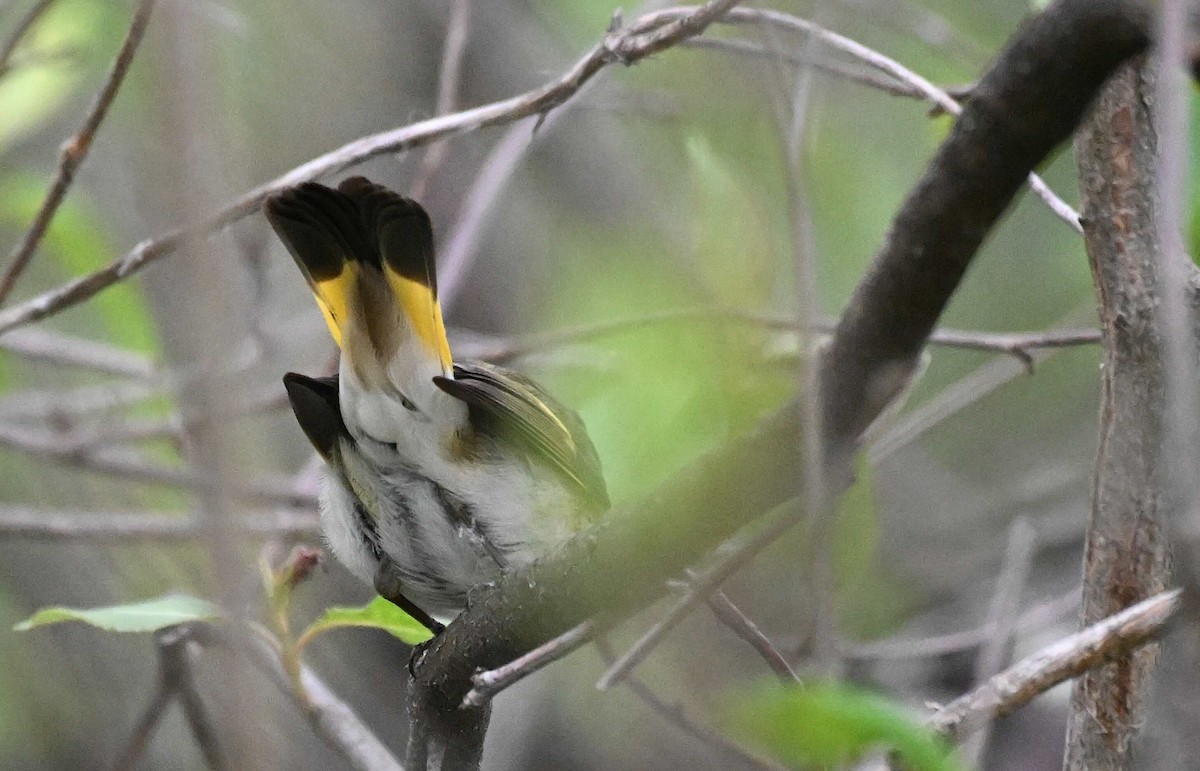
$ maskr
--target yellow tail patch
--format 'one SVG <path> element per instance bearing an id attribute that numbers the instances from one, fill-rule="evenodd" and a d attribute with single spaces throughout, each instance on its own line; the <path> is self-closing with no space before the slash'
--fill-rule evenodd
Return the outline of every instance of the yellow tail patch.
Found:
<path id="1" fill-rule="evenodd" d="M 337 277 L 320 281 L 311 282 L 314 296 L 335 342 L 341 348 L 343 344 L 343 328 L 349 320 L 349 289 L 353 284 L 353 263 L 345 263 L 341 272 Z"/>
<path id="2" fill-rule="evenodd" d="M 411 323 L 413 333 L 421 342 L 425 349 L 437 358 L 444 373 L 449 374 L 452 370 L 452 359 L 439 302 L 431 288 L 420 282 L 406 278 L 385 265 L 384 271 L 393 293 Z"/>

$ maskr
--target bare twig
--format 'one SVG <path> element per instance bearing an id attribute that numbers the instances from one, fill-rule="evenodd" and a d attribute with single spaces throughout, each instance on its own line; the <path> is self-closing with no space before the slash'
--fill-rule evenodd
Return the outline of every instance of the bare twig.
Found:
<path id="1" fill-rule="evenodd" d="M 210 483 L 203 478 L 184 469 L 156 464 L 137 453 L 113 449 L 103 450 L 85 450 L 63 445 L 39 432 L 32 432 L 13 427 L 0 425 L 0 447 L 7 448 L 37 457 L 45 458 L 90 471 L 139 482 L 158 484 L 198 491 Z M 248 502 L 271 505 L 277 504 L 309 508 L 315 505 L 315 495 L 296 490 L 289 482 L 257 480 L 251 483 L 239 484 L 227 492 Z"/>
<path id="2" fill-rule="evenodd" d="M 59 390 L 33 389 L 12 392 L 0 397 L 0 421 L 17 424 L 46 426 L 48 431 L 64 433 L 87 421 L 106 418 L 115 411 L 139 405 L 162 395 L 164 391 L 153 383 L 126 380 Z"/>
<path id="3" fill-rule="evenodd" d="M 13 54 L 26 34 L 56 0 L 37 0 L 24 14 L 0 48 L 0 75 L 5 74 L 11 66 L 11 59 Z"/>
<path id="4" fill-rule="evenodd" d="M 723 591 L 718 591 L 707 599 L 707 604 L 718 620 L 755 649 L 775 674 L 783 680 L 799 683 L 799 678 L 781 653 L 761 631 L 728 597 Z"/>
<path id="5" fill-rule="evenodd" d="M 985 682 L 1000 672 L 1011 656 L 1013 637 L 1019 618 L 1018 610 L 1021 597 L 1035 553 L 1036 533 L 1030 523 L 1020 516 L 1011 524 L 1003 563 L 984 625 L 992 632 L 984 642 L 978 654 L 975 665 L 975 679 L 977 683 Z M 969 767 L 979 767 L 990 737 L 990 724 L 986 724 L 971 734 L 963 749 L 963 756 Z"/>
<path id="6" fill-rule="evenodd" d="M 690 718 L 681 706 L 667 703 L 636 676 L 631 676 L 623 681 L 630 691 L 654 712 L 684 732 L 711 748 L 731 758 L 756 768 L 773 769 L 782 769 L 780 765 L 752 754 L 746 749 L 730 741 L 719 733 L 697 723 Z M 600 638 L 595 641 L 605 663 L 612 666 L 615 656 L 606 638 Z"/>
<path id="7" fill-rule="evenodd" d="M 46 329 L 23 329 L 14 331 L 0 339 L 0 348 L 30 359 L 94 370 L 100 372 L 139 379 L 149 379 L 155 376 L 155 368 L 150 358 L 109 344 L 66 335 Z"/>
<path id="8" fill-rule="evenodd" d="M 473 676 L 474 687 L 463 698 L 463 707 L 479 707 L 491 700 L 500 692 L 546 666 L 566 656 L 591 640 L 595 633 L 593 621 L 585 621 L 563 634 L 549 641 L 507 664 L 496 669 L 480 672 Z"/>
<path id="9" fill-rule="evenodd" d="M 557 347 L 584 342 L 607 336 L 631 332 L 659 324 L 694 322 L 742 324 L 768 330 L 798 332 L 801 325 L 795 319 L 748 310 L 712 308 L 674 309 L 645 314 L 632 318 L 605 321 L 573 328 L 513 337 L 478 343 L 465 342 L 456 345 L 455 350 L 467 356 L 501 363 L 521 358 Z M 1034 351 L 1096 344 L 1100 341 L 1101 331 L 1088 329 L 1053 329 L 1040 332 L 990 332 L 941 329 L 932 333 L 928 343 L 935 345 L 1011 355 L 1030 368 L 1035 362 Z M 836 321 L 821 318 L 813 324 L 815 329 L 826 334 L 833 331 Z"/>
<path id="10" fill-rule="evenodd" d="M 9 506 L 0 508 L 0 537 L 46 540 L 83 539 L 90 543 L 135 541 L 188 542 L 201 537 L 201 524 L 191 515 L 97 511 L 66 511 Z M 320 523 L 313 514 L 296 513 L 285 510 L 269 516 L 247 514 L 237 521 L 239 532 L 259 536 L 316 537 L 320 532 Z"/>
<path id="11" fill-rule="evenodd" d="M 160 672 L 152 698 L 135 725 L 113 765 L 113 771 L 127 771 L 133 769 L 144 755 L 147 746 L 175 695 L 175 691 L 162 675 L 160 662 Z"/>
<path id="12" fill-rule="evenodd" d="M 124 80 L 146 30 L 156 0 L 141 0 L 118 54 L 80 129 L 61 146 L 56 175 L 41 206 L 28 230 L 10 255 L 8 263 L 0 277 L 0 305 L 4 302 L 28 264 L 66 195 L 79 166 L 87 156 L 96 133 Z"/>
<path id="13" fill-rule="evenodd" d="M 665 637 L 668 632 L 676 626 L 692 611 L 703 603 L 723 582 L 786 531 L 799 522 L 799 507 L 793 503 L 785 503 L 769 515 L 767 523 L 740 534 L 722 546 L 713 565 L 701 572 L 689 583 L 686 591 L 636 643 L 613 663 L 597 682 L 597 689 L 606 690 L 619 683 L 633 671 Z"/>
<path id="14" fill-rule="evenodd" d="M 1079 344 L 1089 344 L 1098 340 L 1099 332 L 1067 331 L 1061 333 L 1050 333 L 1039 342 L 1052 344 L 1040 346 L 1022 344 L 1018 349 L 1024 354 L 1013 353 L 1016 359 L 998 358 L 985 363 L 969 374 L 949 385 L 936 395 L 908 413 L 871 442 L 867 455 L 872 463 L 877 463 L 916 440 L 951 416 L 973 404 L 1052 357 L 1063 348 Z M 1004 344 L 1002 340 L 993 340 L 1001 351 Z M 963 342 L 960 337 L 954 342 Z"/>
<path id="15" fill-rule="evenodd" d="M 885 661 L 932 657 L 963 652 L 980 646 L 986 641 L 994 637 L 994 630 L 986 624 L 977 628 L 965 631 L 912 639 L 898 637 L 863 643 L 843 643 L 843 653 L 846 657 L 862 661 Z M 1076 588 L 1060 597 L 1035 606 L 1020 617 L 1015 628 L 1018 635 L 1044 629 L 1051 624 L 1061 621 L 1077 610 L 1080 592 Z"/>
<path id="16" fill-rule="evenodd" d="M 199 639 L 192 625 L 184 624 L 163 629 L 155 635 L 159 659 L 159 671 L 155 694 L 114 765 L 115 769 L 132 769 L 144 753 L 147 744 L 172 699 L 178 697 L 183 707 L 186 719 L 208 768 L 220 770 L 229 766 L 195 684 L 192 669 L 190 646 Z"/>
<path id="17" fill-rule="evenodd" d="M 1172 590 L 1155 596 L 1059 641 L 1020 661 L 972 691 L 939 708 L 930 719 L 931 725 L 940 732 L 953 736 L 962 730 L 1008 714 L 1058 684 L 1100 665 L 1121 657 L 1161 635 L 1179 608 L 1179 590 Z"/>
<path id="18" fill-rule="evenodd" d="M 609 33 L 560 77 L 540 87 L 508 99 L 361 138 L 306 163 L 235 200 L 196 224 L 142 241 L 128 254 L 95 272 L 82 276 L 0 313 L 0 334 L 72 307 L 176 250 L 184 243 L 208 235 L 257 212 L 267 196 L 289 186 L 316 178 L 331 175 L 380 155 L 401 153 L 445 138 L 546 113 L 568 101 L 600 71 L 614 63 L 632 64 L 699 33 L 735 4 L 738 0 L 713 0 L 671 20 L 657 18 L 638 20 L 629 27 Z"/>
<path id="19" fill-rule="evenodd" d="M 436 111 L 438 115 L 448 114 L 455 108 L 461 83 L 462 64 L 465 57 L 470 13 L 470 0 L 452 0 L 444 45 L 439 77 Z M 421 159 L 416 178 L 410 189 L 410 196 L 419 200 L 424 198 L 428 186 L 444 161 L 448 148 L 446 141 L 431 145 Z"/>
<path id="20" fill-rule="evenodd" d="M 926 94 L 916 87 L 886 76 L 882 77 L 864 69 L 858 69 L 827 58 L 809 54 L 798 54 L 792 51 L 782 49 L 777 51 L 750 41 L 728 38 L 699 37 L 688 40 L 680 45 L 684 47 L 715 51 L 770 60 L 780 60 L 796 66 L 809 67 L 836 77 L 896 96 L 926 100 Z"/>
<path id="21" fill-rule="evenodd" d="M 962 113 L 962 106 L 942 89 L 896 61 L 856 41 L 825 29 L 810 21 L 771 9 L 737 8 L 725 15 L 721 21 L 732 24 L 743 23 L 767 24 L 813 37 L 828 46 L 851 56 L 901 82 L 909 84 L 918 89 L 932 102 L 946 112 L 957 117 Z M 1082 231 L 1078 213 L 1052 191 L 1036 173 L 1028 174 L 1028 185 L 1050 208 L 1056 215 L 1081 235 Z M 670 8 L 658 12 L 662 18 L 676 18 L 686 8 Z"/>
<path id="22" fill-rule="evenodd" d="M 253 624 L 247 629 L 230 625 L 205 625 L 204 632 L 206 638 L 247 654 L 254 667 L 266 674 L 284 696 L 292 699 L 323 741 L 347 760 L 351 767 L 359 771 L 403 771 L 400 764 L 383 744 L 344 702 L 340 701 L 324 682 L 306 666 L 301 665 L 299 679 L 302 691 L 297 692 L 283 665 L 278 642 L 262 627 Z"/>

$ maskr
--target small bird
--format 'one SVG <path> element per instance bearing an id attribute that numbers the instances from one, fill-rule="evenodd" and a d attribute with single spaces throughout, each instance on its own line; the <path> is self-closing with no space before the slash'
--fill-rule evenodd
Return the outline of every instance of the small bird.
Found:
<path id="1" fill-rule="evenodd" d="M 354 573 L 437 633 L 443 627 L 434 617 L 448 618 L 465 608 L 470 589 L 548 553 L 605 512 L 610 504 L 598 457 L 579 417 L 525 376 L 477 360 L 453 362 L 438 301 L 432 226 L 420 204 L 358 176 L 331 188 L 310 181 L 267 198 L 265 215 L 304 275 L 340 351 L 339 374 L 327 378 L 288 373 L 283 380 L 298 423 L 329 468 L 319 501 L 323 531 L 334 554 Z"/>

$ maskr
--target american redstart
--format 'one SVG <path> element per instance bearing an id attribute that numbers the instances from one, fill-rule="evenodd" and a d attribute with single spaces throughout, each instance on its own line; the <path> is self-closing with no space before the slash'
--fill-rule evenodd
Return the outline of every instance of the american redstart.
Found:
<path id="1" fill-rule="evenodd" d="M 329 468 L 320 499 L 322 526 L 330 548 L 348 569 L 437 632 L 442 626 L 429 615 L 448 617 L 463 609 L 470 589 L 547 553 L 604 512 L 610 506 L 598 457 L 579 417 L 526 377 L 484 362 L 452 360 L 437 294 L 433 233 L 429 217 L 419 204 L 359 176 L 332 188 L 308 182 L 271 196 L 265 203 L 266 216 L 302 272 L 340 350 L 339 374 L 326 378 L 287 373 L 284 382 L 296 419 Z"/>

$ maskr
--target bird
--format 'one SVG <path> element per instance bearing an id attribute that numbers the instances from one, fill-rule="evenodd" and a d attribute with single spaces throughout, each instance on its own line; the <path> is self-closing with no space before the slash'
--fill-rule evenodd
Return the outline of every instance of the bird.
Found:
<path id="1" fill-rule="evenodd" d="M 357 175 L 331 187 L 310 181 L 275 192 L 264 200 L 265 216 L 299 268 L 340 351 L 337 375 L 311 376 L 290 372 L 282 378 L 297 423 L 327 466 L 319 501 L 322 530 L 330 551 L 353 573 L 437 634 L 467 603 L 471 590 L 551 552 L 604 514 L 610 502 L 598 454 L 580 417 L 534 381 L 514 371 L 481 361 L 453 361 L 437 292 L 434 240 L 430 218 L 419 203 Z"/>

